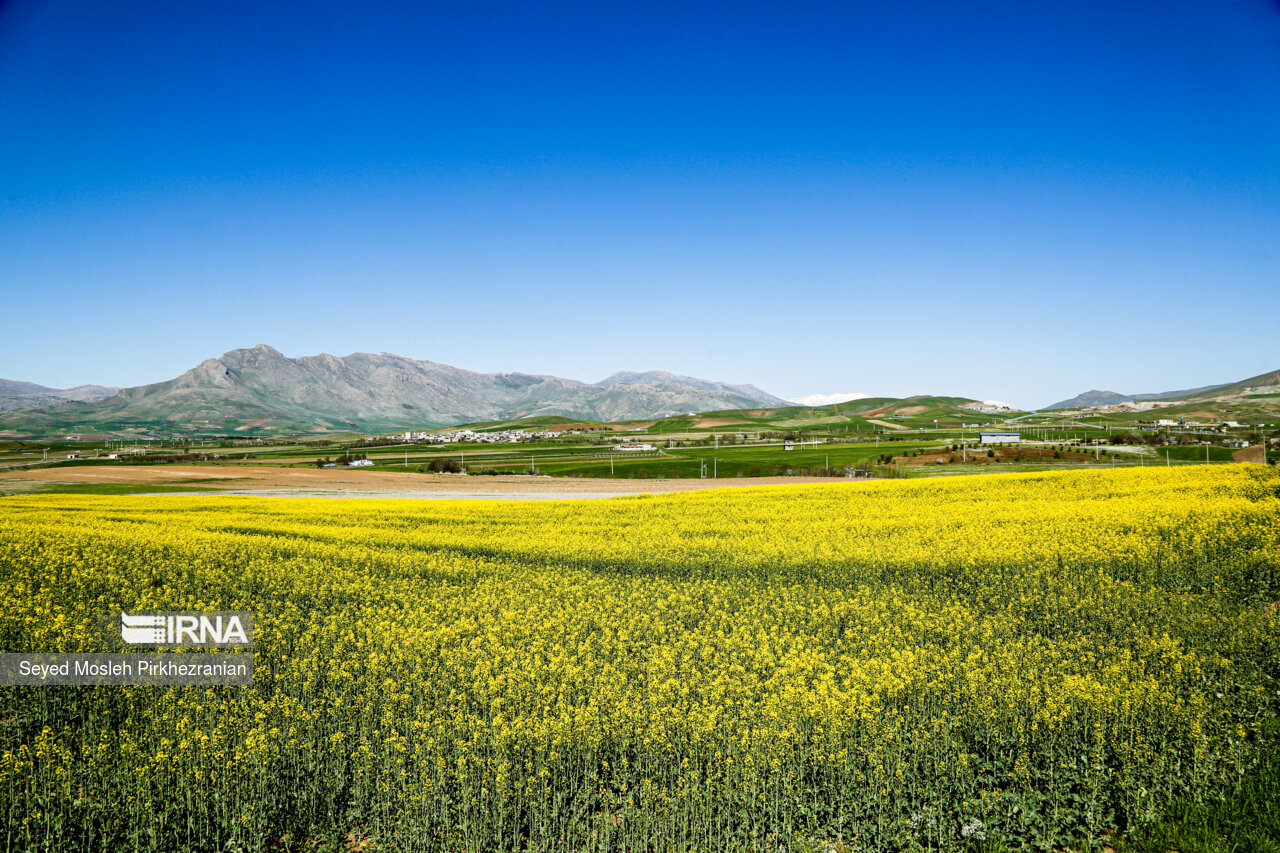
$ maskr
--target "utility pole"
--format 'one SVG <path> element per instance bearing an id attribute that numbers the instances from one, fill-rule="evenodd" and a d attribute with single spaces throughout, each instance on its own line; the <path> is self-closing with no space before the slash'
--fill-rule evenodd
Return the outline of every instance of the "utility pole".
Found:
<path id="1" fill-rule="evenodd" d="M 610 458 L 611 478 L 615 477 L 614 476 L 614 456 L 610 453 Z"/>

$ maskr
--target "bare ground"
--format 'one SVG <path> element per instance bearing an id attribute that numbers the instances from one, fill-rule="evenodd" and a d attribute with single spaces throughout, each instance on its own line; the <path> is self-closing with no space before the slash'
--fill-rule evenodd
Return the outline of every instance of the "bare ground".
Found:
<path id="1" fill-rule="evenodd" d="M 479 476 L 323 469 L 165 465 L 161 466 L 91 466 L 19 471 L 0 474 L 0 487 L 12 490 L 49 484 L 110 484 L 155 486 L 155 493 L 165 493 L 169 487 L 203 487 L 201 492 L 184 491 L 177 494 L 244 494 L 297 497 L 306 496 L 408 498 L 550 499 L 595 498 L 696 490 L 705 488 L 843 482 L 829 478 L 785 477 L 717 479 L 647 479 L 560 478 L 519 476 Z"/>
<path id="2" fill-rule="evenodd" d="M 1233 461 L 1238 462 L 1266 464 L 1265 447 L 1263 444 L 1256 444 L 1250 447 L 1238 450 L 1233 453 Z"/>

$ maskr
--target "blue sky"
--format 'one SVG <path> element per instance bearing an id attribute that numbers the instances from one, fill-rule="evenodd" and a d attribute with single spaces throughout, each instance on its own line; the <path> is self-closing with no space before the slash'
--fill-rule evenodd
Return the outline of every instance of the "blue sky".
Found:
<path id="1" fill-rule="evenodd" d="M 782 396 L 832 392 L 960 394 L 1036 407 L 1093 387 L 1140 393 L 1231 381 L 1280 367 L 1280 7 L 1271 2 L 707 3 L 19 3 L 0 5 L 0 377 L 58 386 L 159 382 L 227 349 L 267 342 L 291 356 L 381 350 L 477 370 L 547 373 L 594 381 L 616 370 L 660 369 L 759 386 Z"/>

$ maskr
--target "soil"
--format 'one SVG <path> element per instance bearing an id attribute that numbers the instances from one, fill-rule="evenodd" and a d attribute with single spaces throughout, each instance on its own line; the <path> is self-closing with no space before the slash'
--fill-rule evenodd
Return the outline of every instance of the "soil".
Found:
<path id="1" fill-rule="evenodd" d="M 890 422 L 881 420 L 869 419 L 868 422 L 880 426 L 897 430 L 907 429 L 904 426 Z"/>
<path id="2" fill-rule="evenodd" d="M 298 497 L 305 496 L 427 498 L 548 499 L 597 498 L 636 494 L 654 494 L 710 488 L 844 482 L 829 478 L 779 477 L 717 479 L 654 479 L 554 478 L 543 476 L 478 476 L 305 468 L 189 466 L 185 465 L 131 466 L 94 466 L 29 470 L 0 474 L 0 485 L 15 486 L 21 483 L 34 487 L 41 483 L 154 485 L 156 494 L 164 494 L 167 487 L 206 487 L 207 491 L 182 491 L 174 494 L 245 494 Z"/>
<path id="3" fill-rule="evenodd" d="M 1243 448 L 1235 451 L 1232 455 L 1235 462 L 1244 462 L 1265 464 L 1265 452 L 1263 444 L 1256 444 L 1247 448 Z"/>
<path id="4" fill-rule="evenodd" d="M 571 430 L 599 428 L 597 424 L 575 423 L 569 423 L 567 424 L 558 424 L 550 425 L 540 428 L 539 431 L 543 431 L 557 433 Z"/>

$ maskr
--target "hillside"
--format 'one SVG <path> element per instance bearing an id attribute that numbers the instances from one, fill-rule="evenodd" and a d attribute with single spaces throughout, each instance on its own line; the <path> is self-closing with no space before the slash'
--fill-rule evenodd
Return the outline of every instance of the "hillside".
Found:
<path id="1" fill-rule="evenodd" d="M 962 397 L 919 395 L 906 398 L 876 397 L 819 406 L 783 406 L 771 408 L 748 408 L 704 411 L 694 416 L 680 415 L 662 419 L 645 425 L 650 433 L 666 433 L 687 430 L 805 430 L 817 427 L 869 431 L 933 426 L 935 421 L 940 425 L 951 426 L 977 422 L 990 423 L 993 417 L 1002 420 L 1015 412 L 980 412 L 981 401 Z"/>
<path id="2" fill-rule="evenodd" d="M 67 389 L 60 389 L 48 387 L 29 382 L 0 379 L 0 412 L 20 409 L 54 405 L 70 401 L 91 402 L 107 398 L 118 392 L 119 388 L 90 385 L 82 385 Z"/>
<path id="3" fill-rule="evenodd" d="M 516 373 L 484 374 L 386 353 L 357 353 L 341 358 L 326 354 L 292 359 L 261 343 L 250 349 L 232 350 L 165 382 L 123 390 L 108 399 L 91 403 L 64 403 L 0 414 L 0 431 L 15 435 L 46 435 L 59 433 L 208 434 L 318 433 L 349 430 L 375 431 L 544 416 L 559 416 L 604 421 L 657 417 L 673 413 L 761 405 L 762 400 L 718 383 L 666 375 L 657 383 L 590 384 L 556 377 Z M 770 401 L 778 399 L 752 388 Z"/>
<path id="4" fill-rule="evenodd" d="M 829 394 L 814 394 L 793 398 L 792 403 L 809 406 L 818 406 L 836 404 L 844 402 L 867 398 L 869 395 L 858 392 L 840 392 Z"/>
<path id="5" fill-rule="evenodd" d="M 1272 371 L 1235 382 L 1177 391 L 1137 395 L 1118 395 L 1111 392 L 1090 391 L 1040 411 L 1063 410 L 1081 410 L 1130 421 L 1152 418 L 1151 411 L 1159 411 L 1159 418 L 1184 417 L 1190 420 L 1232 420 L 1250 424 L 1270 423 L 1280 420 L 1280 371 Z"/>
<path id="6" fill-rule="evenodd" d="M 1045 407 L 1041 411 L 1115 405 L 1136 402 L 1147 402 L 1172 400 L 1187 401 L 1245 394 L 1251 389 L 1258 390 L 1280 386 L 1280 371 L 1273 371 L 1237 382 L 1173 391 L 1125 395 L 1112 391 L 1091 390 Z"/>
<path id="7" fill-rule="evenodd" d="M 1253 396 L 1259 394 L 1271 394 L 1280 393 L 1280 369 L 1245 379 L 1237 382 L 1215 387 L 1208 393 L 1199 396 L 1217 398 L 1229 395 Z"/>

